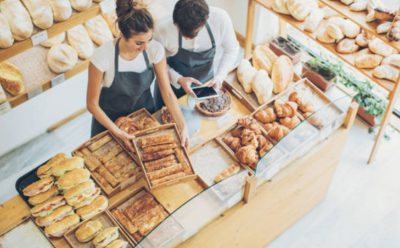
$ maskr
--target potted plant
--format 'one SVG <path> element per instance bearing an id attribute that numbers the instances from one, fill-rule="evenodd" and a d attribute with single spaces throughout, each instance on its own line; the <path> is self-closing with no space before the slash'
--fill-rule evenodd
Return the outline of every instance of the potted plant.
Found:
<path id="1" fill-rule="evenodd" d="M 336 79 L 336 74 L 329 65 L 329 64 L 323 61 L 316 58 L 315 58 L 308 60 L 303 66 L 302 70 L 303 76 L 307 78 L 324 92 L 326 91 L 332 86 Z"/>
<path id="2" fill-rule="evenodd" d="M 288 56 L 292 61 L 293 64 L 297 64 L 300 60 L 301 56 L 301 50 L 297 45 L 290 41 L 282 37 L 277 37 L 269 43 L 269 46 L 272 51 L 279 56 L 284 55 Z"/>

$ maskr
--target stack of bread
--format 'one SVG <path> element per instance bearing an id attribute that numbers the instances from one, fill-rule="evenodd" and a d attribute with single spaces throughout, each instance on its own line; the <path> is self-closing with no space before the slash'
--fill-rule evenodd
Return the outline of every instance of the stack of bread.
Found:
<path id="1" fill-rule="evenodd" d="M 69 229 L 80 222 L 81 219 L 85 220 L 90 218 L 106 209 L 108 205 L 108 201 L 104 196 L 100 195 L 100 191 L 90 178 L 90 173 L 84 167 L 83 159 L 78 157 L 69 157 L 64 154 L 57 154 L 45 164 L 37 169 L 37 176 L 41 179 L 23 188 L 23 194 L 29 198 L 28 201 L 33 207 L 31 211 L 37 225 L 44 228 L 46 235 L 50 237 L 60 237 Z"/>

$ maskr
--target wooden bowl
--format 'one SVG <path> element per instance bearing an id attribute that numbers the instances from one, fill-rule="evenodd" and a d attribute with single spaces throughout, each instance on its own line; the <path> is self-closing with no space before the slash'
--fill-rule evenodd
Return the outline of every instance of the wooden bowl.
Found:
<path id="1" fill-rule="evenodd" d="M 201 105 L 203 102 L 207 101 L 209 100 L 207 100 L 200 102 L 196 103 L 195 107 L 197 111 L 203 115 L 210 117 L 218 117 L 223 115 L 229 111 L 231 107 L 231 97 L 227 92 L 226 90 L 222 90 L 225 95 L 227 96 L 229 100 L 227 101 L 229 102 L 225 108 L 220 111 L 216 112 L 211 112 L 202 108 Z"/>

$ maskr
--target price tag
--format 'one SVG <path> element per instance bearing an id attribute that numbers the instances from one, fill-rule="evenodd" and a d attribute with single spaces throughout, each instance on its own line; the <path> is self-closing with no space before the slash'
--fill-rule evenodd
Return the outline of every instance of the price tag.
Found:
<path id="1" fill-rule="evenodd" d="M 114 0 L 104 0 L 100 3 L 100 7 L 101 11 L 103 14 L 111 12 L 116 9 L 116 5 Z"/>
<path id="2" fill-rule="evenodd" d="M 11 106 L 9 102 L 5 102 L 1 104 L 0 105 L 0 114 L 3 114 L 9 111 L 10 109 L 11 111 Z"/>
<path id="3" fill-rule="evenodd" d="M 28 93 L 28 99 L 31 99 L 42 93 L 43 91 L 42 87 L 40 87 Z"/>
<path id="4" fill-rule="evenodd" d="M 48 40 L 48 34 L 46 30 L 44 31 L 42 31 L 32 36 L 31 38 L 33 46 L 35 46 L 39 44 L 44 41 Z"/>
<path id="5" fill-rule="evenodd" d="M 65 77 L 64 73 L 62 74 L 61 74 L 57 76 L 51 80 L 51 86 L 54 87 L 60 84 L 65 81 Z"/>

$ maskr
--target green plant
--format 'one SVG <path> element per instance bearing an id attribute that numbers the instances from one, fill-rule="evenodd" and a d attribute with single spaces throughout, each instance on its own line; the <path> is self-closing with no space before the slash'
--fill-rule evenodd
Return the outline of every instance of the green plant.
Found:
<path id="1" fill-rule="evenodd" d="M 330 80 L 336 76 L 335 72 L 330 68 L 329 64 L 323 61 L 316 58 L 312 58 L 306 62 L 306 64 L 309 68 L 318 73 L 322 76 L 327 80 Z"/>

